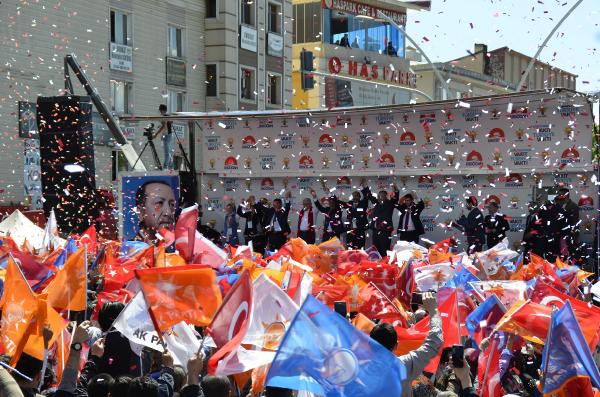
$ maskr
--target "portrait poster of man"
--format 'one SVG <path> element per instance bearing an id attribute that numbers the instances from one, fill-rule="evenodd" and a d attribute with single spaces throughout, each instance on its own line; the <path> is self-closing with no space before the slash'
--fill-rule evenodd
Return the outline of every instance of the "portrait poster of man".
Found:
<path id="1" fill-rule="evenodd" d="M 162 228 L 173 231 L 179 207 L 180 188 L 179 187 L 179 175 L 167 175 L 163 173 L 146 173 L 142 174 L 130 174 L 121 176 L 120 192 L 122 221 L 122 235 L 125 240 L 156 241 L 156 233 Z"/>

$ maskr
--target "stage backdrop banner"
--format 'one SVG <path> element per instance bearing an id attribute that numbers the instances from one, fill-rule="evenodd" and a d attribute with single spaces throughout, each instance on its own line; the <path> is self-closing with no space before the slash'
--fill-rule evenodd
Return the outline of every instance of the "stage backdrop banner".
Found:
<path id="1" fill-rule="evenodd" d="M 224 203 L 233 200 L 236 205 L 250 195 L 272 199 L 290 190 L 293 195 L 290 222 L 295 235 L 297 216 L 303 198 L 309 197 L 312 188 L 322 197 L 334 194 L 347 201 L 365 177 L 374 193 L 382 189 L 390 191 L 393 184 L 398 185 L 402 195 L 414 190 L 427 206 L 421 217 L 426 230 L 425 238 L 434 242 L 452 235 L 460 238 L 460 232 L 447 225 L 465 212 L 464 201 L 470 194 L 478 197 L 482 206 L 490 200 L 498 201 L 510 224 L 509 240 L 516 245 L 521 241 L 529 202 L 546 189 L 565 185 L 571 189 L 571 197 L 580 207 L 581 241 L 593 241 L 597 192 L 593 183 L 591 106 L 584 96 L 568 91 L 526 92 L 512 95 L 370 109 L 354 109 L 343 113 L 295 112 L 283 115 L 240 114 L 234 118 L 212 117 L 200 121 L 201 197 L 206 204 L 203 222 L 215 221 L 216 225 L 222 225 Z M 323 217 L 320 213 L 315 223 L 322 227 Z"/>

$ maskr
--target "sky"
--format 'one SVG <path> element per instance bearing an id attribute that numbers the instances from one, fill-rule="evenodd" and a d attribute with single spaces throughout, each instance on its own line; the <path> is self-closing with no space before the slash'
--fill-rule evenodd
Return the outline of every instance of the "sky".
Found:
<path id="1" fill-rule="evenodd" d="M 577 0 L 432 0 L 432 11 L 409 12 L 406 31 L 422 48 L 432 61 L 447 61 L 466 55 L 473 50 L 474 42 L 487 44 L 489 50 L 506 46 L 529 56 L 533 56 L 542 42 L 558 21 Z M 540 60 L 577 75 L 577 90 L 583 92 L 600 92 L 600 0 L 584 0 L 560 27 L 540 55 Z"/>

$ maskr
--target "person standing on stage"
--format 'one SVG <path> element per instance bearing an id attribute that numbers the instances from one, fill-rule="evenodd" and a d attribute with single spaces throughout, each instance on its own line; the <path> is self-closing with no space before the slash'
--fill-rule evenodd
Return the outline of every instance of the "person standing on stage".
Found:
<path id="1" fill-rule="evenodd" d="M 374 197 L 367 186 L 364 186 L 363 193 L 374 205 L 371 212 L 373 235 L 373 243 L 381 256 L 385 257 L 391 245 L 391 238 L 394 228 L 392 219 L 397 200 L 398 188 L 394 183 L 393 188 L 394 192 L 391 198 L 388 198 L 388 194 L 386 190 L 379 191 L 377 198 Z"/>
<path id="2" fill-rule="evenodd" d="M 241 203 L 237 209 L 237 214 L 242 218 L 246 219 L 246 222 L 244 230 L 244 235 L 245 243 L 247 246 L 251 240 L 253 243 L 253 247 L 257 252 L 261 252 L 261 245 L 264 250 L 264 243 L 258 241 L 261 232 L 262 206 L 256 203 L 255 196 L 252 195 L 248 197 L 247 201 Z"/>
<path id="3" fill-rule="evenodd" d="M 291 196 L 291 192 L 287 192 L 285 198 L 286 196 L 285 205 L 280 198 L 273 199 L 273 207 L 267 209 L 264 214 L 263 221 L 263 225 L 268 237 L 267 239 L 269 248 L 272 251 L 279 250 L 286 242 L 291 231 L 288 220 L 288 217 L 291 205 L 289 199 Z"/>
<path id="4" fill-rule="evenodd" d="M 225 208 L 225 215 L 223 232 L 222 236 L 225 243 L 230 245 L 235 246 L 239 245 L 238 224 L 235 212 L 235 207 L 233 203 L 228 203 Z"/>
<path id="5" fill-rule="evenodd" d="M 162 134 L 161 140 L 163 144 L 164 156 L 162 168 L 164 170 L 168 170 L 173 168 L 174 140 L 174 135 L 171 121 L 161 121 L 161 125 L 158 130 L 155 134 L 153 139 Z M 167 116 L 167 107 L 164 103 L 159 106 L 159 111 L 162 116 Z"/>
<path id="6" fill-rule="evenodd" d="M 327 199 L 328 206 L 323 206 L 317 197 L 317 193 L 313 190 L 311 192 L 315 205 L 319 211 L 325 215 L 322 237 L 321 241 L 324 242 L 329 240 L 334 237 L 340 238 L 342 233 L 344 232 L 343 215 L 340 203 L 336 196 L 332 196 Z"/>
<path id="7" fill-rule="evenodd" d="M 498 203 L 494 201 L 490 201 L 488 205 L 488 210 L 489 214 L 484 218 L 484 225 L 487 242 L 487 248 L 490 249 L 502 241 L 506 237 L 506 233 L 510 230 L 509 224 L 504 215 L 498 213 L 499 207 Z"/>
<path id="8" fill-rule="evenodd" d="M 399 240 L 416 243 L 419 241 L 419 236 L 424 235 L 424 228 L 420 218 L 420 216 L 425 207 L 423 200 L 420 200 L 418 203 L 414 203 L 417 196 L 416 192 L 412 192 L 405 195 L 398 201 L 398 205 L 397 207 L 400 213 L 400 218 L 398 228 L 398 232 Z"/>
<path id="9" fill-rule="evenodd" d="M 361 193 L 355 190 L 352 194 L 352 200 L 346 203 L 347 215 L 347 222 L 346 226 L 347 230 L 346 237 L 346 244 L 349 249 L 363 249 L 365 245 L 365 236 L 368 225 L 368 216 L 367 218 L 369 202 L 368 197 L 363 195 L 361 199 Z"/>
<path id="10" fill-rule="evenodd" d="M 298 223 L 297 236 L 302 239 L 309 244 L 315 244 L 316 238 L 315 228 L 314 223 L 314 215 L 311 198 L 303 198 L 303 206 L 299 213 Z"/>
<path id="11" fill-rule="evenodd" d="M 466 208 L 469 212 L 467 216 L 463 214 L 459 220 L 455 222 L 463 232 L 467 239 L 468 246 L 467 251 L 470 254 L 482 251 L 483 245 L 485 241 L 484 220 L 483 214 L 477 206 L 478 202 L 476 196 L 469 196 L 466 201 Z"/>

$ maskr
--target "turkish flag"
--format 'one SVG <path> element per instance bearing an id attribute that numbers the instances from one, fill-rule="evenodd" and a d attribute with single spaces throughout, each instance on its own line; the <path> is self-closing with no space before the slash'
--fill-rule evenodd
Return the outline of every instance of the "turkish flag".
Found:
<path id="1" fill-rule="evenodd" d="M 194 251 L 195 236 L 199 213 L 198 206 L 194 204 L 194 206 L 183 209 L 175 226 L 175 246 L 181 256 L 189 263 L 193 261 Z"/>
<path id="2" fill-rule="evenodd" d="M 209 326 L 207 332 L 213 339 L 216 345 L 219 350 L 212 355 L 208 363 L 208 372 L 214 375 L 220 361 L 225 358 L 231 359 L 244 338 L 250 324 L 250 318 L 253 308 L 253 290 L 251 278 L 248 270 L 244 270 L 241 276 L 227 294 Z"/>
<path id="3" fill-rule="evenodd" d="M 163 332 L 182 321 L 199 326 L 206 326 L 214 316 L 221 303 L 221 294 L 217 284 L 215 272 L 211 268 L 200 265 L 185 265 L 187 266 L 164 268 L 156 268 L 140 270 L 135 270 L 135 274 L 139 281 L 157 332 Z"/>

